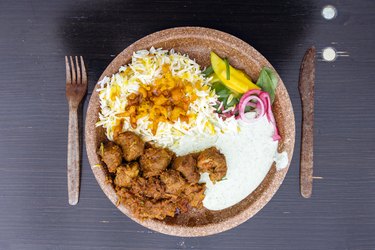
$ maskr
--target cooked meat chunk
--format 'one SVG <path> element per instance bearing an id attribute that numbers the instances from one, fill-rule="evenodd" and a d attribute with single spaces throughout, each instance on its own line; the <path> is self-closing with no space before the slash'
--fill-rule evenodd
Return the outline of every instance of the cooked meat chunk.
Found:
<path id="1" fill-rule="evenodd" d="M 173 217 L 176 213 L 177 205 L 173 202 L 169 200 L 162 200 L 155 202 L 153 202 L 149 200 L 147 200 L 144 205 L 142 217 L 145 218 L 155 218 L 161 220 L 165 218 L 167 216 Z"/>
<path id="2" fill-rule="evenodd" d="M 171 161 L 173 154 L 165 149 L 161 148 L 149 148 L 147 149 L 146 149 L 144 154 L 140 157 L 140 163 L 144 178 L 145 177 L 150 177 L 159 175 L 159 174 L 167 168 Z"/>
<path id="3" fill-rule="evenodd" d="M 134 162 L 130 163 L 125 166 L 120 166 L 117 168 L 116 175 L 114 181 L 115 185 L 123 187 L 130 187 L 132 183 L 132 180 L 138 176 L 139 172 L 139 165 L 137 162 Z"/>
<path id="4" fill-rule="evenodd" d="M 139 218 L 140 216 L 137 211 L 142 205 L 146 199 L 147 198 L 141 198 L 134 195 L 129 189 L 125 188 L 116 188 L 116 191 L 119 198 L 119 201 L 127 206 L 129 210 L 133 213 Z"/>
<path id="5" fill-rule="evenodd" d="M 139 136 L 132 132 L 128 131 L 114 135 L 114 141 L 121 146 L 125 160 L 130 162 L 131 161 L 135 160 L 141 156 L 143 154 L 144 150 L 144 143 L 142 139 Z"/>
<path id="6" fill-rule="evenodd" d="M 188 198 L 185 196 L 182 195 L 178 197 L 178 199 L 173 200 L 172 198 L 171 200 L 176 203 L 178 209 L 176 213 L 181 214 L 181 213 L 185 213 L 189 211 L 189 207 L 190 207 Z"/>
<path id="7" fill-rule="evenodd" d="M 170 170 L 164 171 L 160 176 L 161 181 L 165 184 L 165 189 L 168 194 L 177 195 L 181 194 L 181 192 L 183 192 L 186 185 L 186 181 L 184 179 L 180 174 L 178 171 L 171 169 Z"/>
<path id="8" fill-rule="evenodd" d="M 116 190 L 121 202 L 125 204 L 135 216 L 141 219 L 156 219 L 163 220 L 167 216 L 174 217 L 177 207 L 177 205 L 169 200 L 162 200 L 154 201 L 144 197 L 139 197 L 134 194 L 125 188 L 121 188 Z"/>
<path id="9" fill-rule="evenodd" d="M 134 180 L 131 186 L 130 190 L 135 194 L 140 197 L 144 196 L 152 199 L 157 200 L 165 197 L 165 188 L 164 186 L 159 179 L 155 177 L 151 177 L 147 179 L 146 179 L 142 177 L 138 177 L 138 178 Z"/>
<path id="10" fill-rule="evenodd" d="M 121 164 L 122 160 L 122 152 L 120 147 L 114 143 L 113 142 L 109 142 L 105 144 L 99 149 L 99 153 L 107 167 L 109 172 L 112 173 L 116 172 L 116 168 Z"/>
<path id="11" fill-rule="evenodd" d="M 204 198 L 205 184 L 193 184 L 185 187 L 185 191 L 184 192 L 186 196 L 189 201 L 190 206 L 198 208 L 202 208 L 203 207 L 203 203 L 202 202 Z"/>
<path id="12" fill-rule="evenodd" d="M 205 184 L 198 183 L 200 178 L 200 172 L 208 172 L 210 177 L 211 181 L 215 182 L 222 179 L 226 174 L 227 169 L 225 156 L 218 150 L 214 147 L 209 148 L 199 153 L 193 153 L 183 156 L 175 157 L 174 153 L 166 149 L 156 147 L 150 143 L 145 143 L 135 134 L 131 132 L 117 133 L 114 136 L 115 143 L 111 142 L 107 143 L 100 148 L 99 153 L 107 166 L 110 173 L 107 177 L 112 185 L 113 184 L 119 199 L 118 204 L 123 203 L 135 217 L 139 219 L 156 219 L 163 220 L 168 216 L 173 217 L 178 214 L 187 212 L 193 208 L 201 209 L 203 206 L 204 193 L 206 189 Z M 123 157 L 127 162 L 122 163 Z"/>
<path id="13" fill-rule="evenodd" d="M 200 180 L 200 175 L 196 167 L 197 162 L 193 155 L 189 154 L 190 155 L 180 156 L 175 158 L 172 165 L 172 168 L 182 173 L 182 174 L 189 183 L 196 183 Z"/>
<path id="14" fill-rule="evenodd" d="M 214 182 L 221 180 L 226 174 L 227 168 L 225 156 L 219 152 L 219 150 L 214 147 L 212 147 L 205 150 L 199 154 L 197 161 L 197 165 L 199 169 L 203 172 L 208 172 L 211 181 Z"/>

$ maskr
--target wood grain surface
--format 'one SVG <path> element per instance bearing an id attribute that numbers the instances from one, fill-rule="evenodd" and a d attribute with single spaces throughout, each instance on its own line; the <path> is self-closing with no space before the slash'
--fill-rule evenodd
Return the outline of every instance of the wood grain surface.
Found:
<path id="1" fill-rule="evenodd" d="M 117 1 L 73 1 L 1 0 L 0 5 L 0 201 L 0 249 L 190 249 L 375 249 L 375 114 L 373 110 L 375 69 L 375 2 L 371 0 L 351 1 L 326 0 L 256 1 L 180 1 L 176 0 L 154 1 L 135 0 Z M 89 70 L 89 92 L 84 105 L 84 110 L 96 80 L 115 55 L 131 43 L 148 34 L 166 28 L 188 25 L 203 26 L 218 29 L 234 35 L 249 43 L 264 55 L 278 71 L 288 90 L 295 110 L 297 134 L 294 158 L 284 183 L 269 204 L 251 220 L 228 232 L 204 238 L 179 238 L 162 235 L 146 229 L 131 221 L 113 206 L 100 189 L 83 154 L 80 203 L 75 207 L 68 206 L 66 180 L 66 156 L 68 121 L 68 110 L 65 97 L 65 74 L 64 55 L 77 54 L 84 56 Z M 299 195 L 299 151 L 301 108 L 297 86 L 300 62 L 306 49 L 314 44 L 318 51 L 315 86 L 314 195 L 306 200 Z M 320 53 L 326 46 L 332 46 L 340 53 L 335 62 L 323 62 Z M 338 9 L 338 16 L 330 21 L 324 20 L 320 13 L 325 4 L 332 4 Z"/>

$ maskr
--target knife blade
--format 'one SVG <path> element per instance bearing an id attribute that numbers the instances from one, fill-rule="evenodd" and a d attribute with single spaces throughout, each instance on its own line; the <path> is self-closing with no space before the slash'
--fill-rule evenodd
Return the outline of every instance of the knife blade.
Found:
<path id="1" fill-rule="evenodd" d="M 313 181 L 313 145 L 314 123 L 314 95 L 315 73 L 315 69 L 316 51 L 315 47 L 311 47 L 306 52 L 301 64 L 298 89 L 301 97 L 302 109 L 302 130 L 301 139 L 300 162 L 300 189 L 301 195 L 305 198 L 311 198 Z"/>

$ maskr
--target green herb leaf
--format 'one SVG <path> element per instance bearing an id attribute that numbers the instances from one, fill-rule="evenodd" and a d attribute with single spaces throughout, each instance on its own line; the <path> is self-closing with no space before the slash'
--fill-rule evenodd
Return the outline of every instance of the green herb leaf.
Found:
<path id="1" fill-rule="evenodd" d="M 211 65 L 208 67 L 202 72 L 205 76 L 206 77 L 208 77 L 214 73 L 214 71 Z"/>
<path id="2" fill-rule="evenodd" d="M 239 103 L 240 96 L 233 92 L 220 82 L 216 82 L 212 84 L 212 88 L 214 89 L 219 101 L 223 103 L 223 106 L 224 110 L 234 106 L 235 105 Z M 218 109 L 219 107 L 219 105 L 216 106 L 213 106 Z"/>
<path id="3" fill-rule="evenodd" d="M 239 98 L 235 97 L 233 97 L 233 99 L 228 103 L 227 104 L 228 108 L 230 107 L 234 107 L 233 106 L 238 104 L 239 102 Z"/>
<path id="4" fill-rule="evenodd" d="M 227 58 L 224 58 L 224 60 L 226 67 L 226 79 L 229 80 L 230 80 L 230 66 Z"/>
<path id="5" fill-rule="evenodd" d="M 216 94 L 221 98 L 225 97 L 225 98 L 229 97 L 229 96 L 232 92 L 232 91 L 228 89 L 225 85 L 220 82 L 216 82 L 212 84 L 212 88 L 214 89 Z"/>
<path id="6" fill-rule="evenodd" d="M 267 67 L 263 67 L 260 73 L 260 75 L 258 79 L 256 84 L 264 91 L 268 92 L 272 103 L 274 102 L 276 89 L 278 82 L 278 78 L 275 72 L 271 69 Z"/>

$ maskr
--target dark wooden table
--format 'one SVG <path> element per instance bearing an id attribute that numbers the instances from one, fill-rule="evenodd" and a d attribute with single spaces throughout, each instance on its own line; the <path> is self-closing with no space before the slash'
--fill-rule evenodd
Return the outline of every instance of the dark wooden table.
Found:
<path id="1" fill-rule="evenodd" d="M 189 249 L 375 249 L 375 113 L 374 109 L 375 81 L 375 2 L 371 0 L 263 1 L 186 1 L 170 0 L 146 1 L 142 0 L 114 1 L 70 1 L 0 0 L 0 214 L 0 249 Z M 81 197 L 78 206 L 68 206 L 66 180 L 66 157 L 68 109 L 65 98 L 65 76 L 64 55 L 84 55 L 89 69 L 89 92 L 84 105 L 85 110 L 96 80 L 113 57 L 134 41 L 152 32 L 175 26 L 202 26 L 214 28 L 233 34 L 252 45 L 272 63 L 283 79 L 292 99 L 296 118 L 296 148 L 289 172 L 282 186 L 269 204 L 251 220 L 232 230 L 213 236 L 201 238 L 181 238 L 162 235 L 138 225 L 119 212 L 105 196 L 94 179 L 84 150 Z M 312 199 L 302 199 L 299 193 L 299 150 L 301 109 L 297 86 L 300 62 L 305 51 L 310 45 L 316 45 L 318 53 L 316 84 L 315 177 Z M 333 20 L 325 20 L 320 13 L 326 4 L 333 4 L 339 13 Z M 338 56 L 334 62 L 323 61 L 321 51 L 330 46 L 336 49 Z"/>

